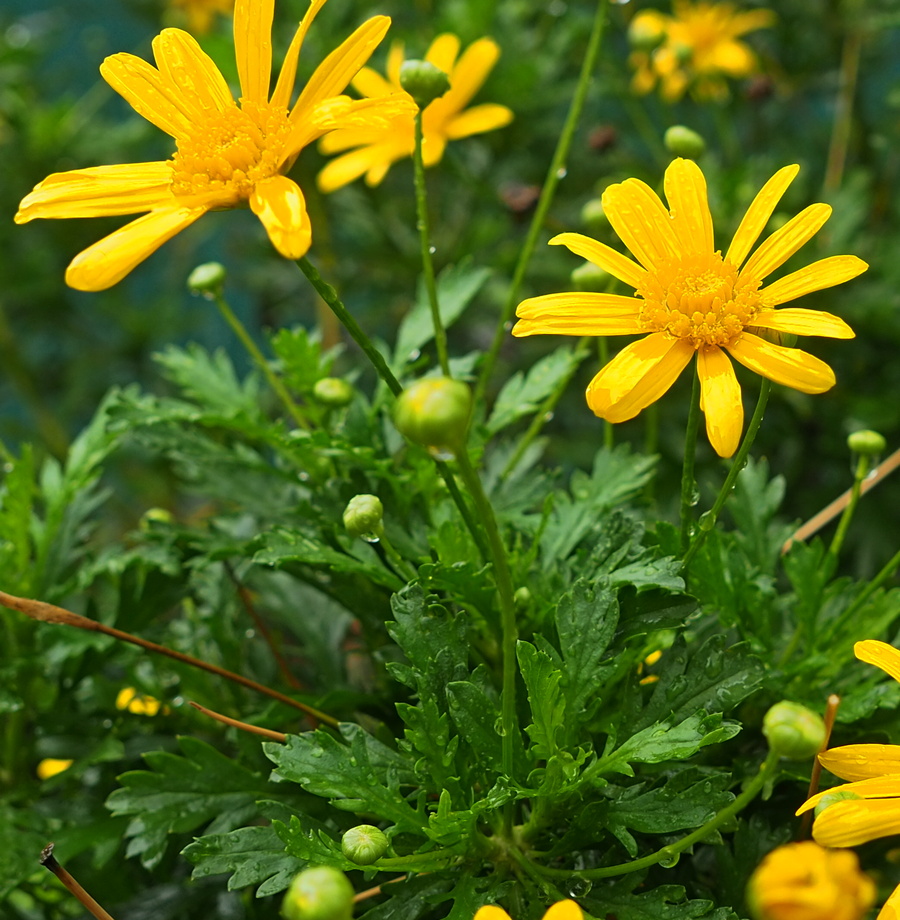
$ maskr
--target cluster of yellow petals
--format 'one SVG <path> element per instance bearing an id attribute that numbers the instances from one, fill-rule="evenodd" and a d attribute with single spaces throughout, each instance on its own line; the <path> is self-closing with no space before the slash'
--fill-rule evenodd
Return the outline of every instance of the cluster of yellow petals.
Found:
<path id="1" fill-rule="evenodd" d="M 141 693 L 132 687 L 124 687 L 117 695 L 115 704 L 117 709 L 138 715 L 155 716 L 161 711 L 168 712 L 160 701 L 150 695 Z"/>
<path id="2" fill-rule="evenodd" d="M 424 59 L 449 75 L 450 90 L 433 101 L 422 111 L 423 161 L 426 168 L 439 162 L 449 141 L 503 127 L 513 119 L 513 112 L 505 106 L 493 103 L 484 103 L 465 109 L 484 83 L 501 53 L 497 43 L 486 37 L 473 42 L 460 54 L 460 39 L 448 32 L 437 37 L 428 49 Z M 367 185 L 378 186 L 394 162 L 413 155 L 415 141 L 414 128 L 415 106 L 411 113 L 400 114 L 388 124 L 338 130 L 325 135 L 320 142 L 320 150 L 325 154 L 341 153 L 319 173 L 318 183 L 323 192 L 331 192 L 364 175 Z M 369 67 L 361 69 L 351 84 L 364 97 L 373 100 L 399 96 L 413 102 L 401 86 L 400 73 L 404 58 L 404 47 L 396 42 L 390 51 L 385 78 Z"/>
<path id="3" fill-rule="evenodd" d="M 637 49 L 633 52 L 630 62 L 635 71 L 632 89 L 642 94 L 652 91 L 658 84 L 661 95 L 669 101 L 677 101 L 689 88 L 700 98 L 723 98 L 728 91 L 724 77 L 739 78 L 751 75 L 758 71 L 758 60 L 753 51 L 739 38 L 744 34 L 772 25 L 775 17 L 771 10 L 761 9 L 742 12 L 729 2 L 674 0 L 672 16 L 648 9 L 635 15 L 628 32 Z"/>
<path id="4" fill-rule="evenodd" d="M 583 912 L 576 902 L 568 899 L 556 903 L 547 909 L 542 920 L 583 920 Z M 509 914 L 501 908 L 494 905 L 488 905 L 478 909 L 473 920 L 511 920 Z"/>

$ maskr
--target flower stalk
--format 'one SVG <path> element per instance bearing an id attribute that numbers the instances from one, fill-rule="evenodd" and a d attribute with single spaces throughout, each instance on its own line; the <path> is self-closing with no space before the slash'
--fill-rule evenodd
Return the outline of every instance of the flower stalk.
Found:
<path id="1" fill-rule="evenodd" d="M 685 434 L 684 454 L 681 487 L 681 550 L 686 553 L 691 539 L 692 509 L 696 503 L 695 495 L 697 486 L 694 472 L 695 466 L 696 446 L 701 416 L 700 404 L 701 388 L 699 375 L 695 365 L 688 419 Z"/>

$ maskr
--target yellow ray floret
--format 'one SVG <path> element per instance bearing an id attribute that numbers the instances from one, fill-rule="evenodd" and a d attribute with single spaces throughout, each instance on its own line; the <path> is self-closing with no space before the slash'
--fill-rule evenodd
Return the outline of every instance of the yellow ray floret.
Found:
<path id="1" fill-rule="evenodd" d="M 568 899 L 556 903 L 547 909 L 542 920 L 583 920 L 583 913 L 577 903 Z M 511 920 L 508 913 L 501 908 L 494 905 L 488 905 L 479 909 L 475 915 L 474 920 Z"/>
<path id="2" fill-rule="evenodd" d="M 390 21 L 386 16 L 371 17 L 321 63 L 291 106 L 300 49 L 308 28 L 327 0 L 313 0 L 294 35 L 275 87 L 270 96 L 274 0 L 237 0 L 234 12 L 234 42 L 241 94 L 237 102 L 217 67 L 189 33 L 166 28 L 152 43 L 155 66 L 126 52 L 110 56 L 101 65 L 101 75 L 141 115 L 174 139 L 176 150 L 168 161 L 89 168 L 51 175 L 23 199 L 15 218 L 20 224 L 36 218 L 69 218 L 147 213 L 84 251 L 71 262 L 66 275 L 67 284 L 80 290 L 101 290 L 118 282 L 162 244 L 208 211 L 248 204 L 261 221 L 276 249 L 287 258 L 301 258 L 311 245 L 312 230 L 301 188 L 286 176 L 302 148 L 333 129 L 382 126 L 415 108 L 411 102 L 400 97 L 355 101 L 341 94 L 384 36 Z"/>
<path id="3" fill-rule="evenodd" d="M 499 56 L 500 48 L 490 37 L 474 41 L 460 56 L 460 40 L 454 35 L 448 33 L 436 37 L 424 59 L 449 75 L 451 89 L 430 103 L 423 111 L 423 159 L 425 166 L 432 166 L 442 158 L 447 142 L 502 127 L 512 121 L 513 113 L 504 105 L 485 103 L 466 109 L 491 72 Z M 412 111 L 399 115 L 387 125 L 344 129 L 332 132 L 322 138 L 320 148 L 325 154 L 340 153 L 319 173 L 318 182 L 322 191 L 331 192 L 364 175 L 367 185 L 374 186 L 380 183 L 393 163 L 414 153 L 414 106 Z M 395 44 L 389 55 L 386 78 L 369 68 L 363 68 L 351 83 L 362 96 L 373 100 L 398 97 L 412 101 L 400 84 L 400 72 L 404 57 L 402 45 Z"/>
<path id="4" fill-rule="evenodd" d="M 809 393 L 822 393 L 836 382 L 830 366 L 802 350 L 773 343 L 768 332 L 850 338 L 855 334 L 842 319 L 824 312 L 800 308 L 775 309 L 783 303 L 857 277 L 868 265 L 851 254 L 823 259 L 765 286 L 764 282 L 821 228 L 831 212 L 827 205 L 812 204 L 750 252 L 799 167 L 787 166 L 773 176 L 752 202 L 724 257 L 716 250 L 704 176 L 693 160 L 675 159 L 666 170 L 664 186 L 668 207 L 648 185 L 634 178 L 608 187 L 601 200 L 610 224 L 634 256 L 634 260 L 601 243 L 577 233 L 561 233 L 553 239 L 635 289 L 635 297 L 598 293 L 557 293 L 530 298 L 519 305 L 513 334 L 646 335 L 623 349 L 587 386 L 587 402 L 596 415 L 614 423 L 631 419 L 666 392 L 695 355 L 708 436 L 719 456 L 728 457 L 737 449 L 743 426 L 741 395 L 731 358 L 775 382 Z"/>

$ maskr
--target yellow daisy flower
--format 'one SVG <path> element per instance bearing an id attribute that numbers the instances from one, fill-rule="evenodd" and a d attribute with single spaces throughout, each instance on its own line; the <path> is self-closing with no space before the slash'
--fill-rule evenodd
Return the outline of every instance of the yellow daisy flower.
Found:
<path id="1" fill-rule="evenodd" d="M 19 224 L 37 218 L 93 217 L 149 212 L 77 255 L 66 272 L 67 284 L 81 290 L 102 290 L 118 282 L 162 244 L 209 211 L 248 204 L 262 222 L 275 248 L 288 259 L 302 258 L 311 244 L 311 226 L 301 188 L 286 175 L 302 148 L 333 128 L 378 123 L 408 108 L 408 103 L 388 99 L 381 106 L 340 95 L 386 33 L 390 20 L 383 15 L 369 19 L 319 65 L 291 108 L 291 101 L 301 45 L 309 27 L 327 0 L 313 0 L 292 40 L 274 90 L 269 94 L 272 59 L 271 30 L 275 0 L 237 0 L 234 17 L 234 40 L 241 95 L 237 104 L 220 72 L 193 37 L 180 29 L 166 29 L 152 42 L 156 67 L 128 53 L 113 54 L 101 65 L 101 75 L 143 116 L 174 138 L 177 150 L 168 161 L 86 168 L 48 176 L 22 202 L 15 219 Z"/>
<path id="2" fill-rule="evenodd" d="M 665 171 L 664 187 L 669 207 L 643 182 L 633 178 L 607 188 L 602 197 L 603 208 L 613 228 L 635 256 L 635 262 L 610 247 L 578 233 L 561 233 L 552 239 L 636 289 L 636 297 L 599 293 L 555 293 L 527 299 L 519 305 L 513 335 L 558 334 L 581 336 L 647 334 L 625 348 L 593 378 L 586 391 L 588 405 L 596 415 L 611 422 L 626 422 L 664 394 L 696 354 L 708 438 L 720 457 L 730 457 L 738 446 L 743 426 L 741 392 L 729 355 L 758 374 L 806 393 L 822 393 L 836 383 L 829 365 L 801 350 L 775 344 L 766 337 L 769 332 L 847 338 L 855 335 L 843 320 L 825 312 L 795 308 L 776 310 L 778 305 L 858 276 L 868 265 L 853 255 L 834 256 L 815 262 L 764 287 L 763 282 L 818 231 L 832 212 L 827 204 L 812 204 L 765 240 L 748 259 L 748 255 L 799 167 L 783 167 L 767 182 L 751 204 L 724 256 L 715 249 L 705 179 L 694 161 L 676 158 Z"/>
<path id="3" fill-rule="evenodd" d="M 583 920 L 583 913 L 578 905 L 573 900 L 564 900 L 551 906 L 544 915 L 543 920 Z M 496 905 L 490 905 L 479 908 L 473 920 L 511 920 L 507 912 Z"/>
<path id="4" fill-rule="evenodd" d="M 702 2 L 693 3 L 688 0 L 674 0 L 672 17 L 652 10 L 639 13 L 632 22 L 631 33 L 640 36 L 657 28 L 664 37 L 658 46 L 648 51 L 636 50 L 631 57 L 631 64 L 636 70 L 632 88 L 639 93 L 649 93 L 658 83 L 662 97 L 669 101 L 677 101 L 689 87 L 701 98 L 722 98 L 729 92 L 724 77 L 739 78 L 748 76 L 758 71 L 758 60 L 753 50 L 738 38 L 749 32 L 772 25 L 775 18 L 770 10 L 760 9 L 740 13 L 732 3 Z"/>
<path id="5" fill-rule="evenodd" d="M 900 833 L 900 745 L 856 744 L 834 748 L 819 755 L 820 762 L 831 772 L 849 782 L 813 796 L 798 810 L 797 815 L 816 807 L 823 798 L 847 793 L 848 797 L 831 802 L 814 820 L 813 837 L 825 846 L 852 846 L 882 837 Z M 858 659 L 877 666 L 900 682 L 900 650 L 878 640 L 865 640 L 855 644 L 854 651 Z"/>
<path id="6" fill-rule="evenodd" d="M 154 716 L 158 714 L 162 706 L 159 700 L 149 695 L 139 693 L 134 687 L 124 687 L 117 695 L 115 704 L 117 709 L 140 715 Z"/>
<path id="7" fill-rule="evenodd" d="M 852 851 L 826 849 L 811 840 L 782 846 L 769 853 L 758 866 L 750 880 L 747 893 L 752 915 L 763 920 L 862 920 L 875 901 L 876 887 L 873 881 L 859 869 L 858 859 Z"/>
<path id="8" fill-rule="evenodd" d="M 460 39 L 449 33 L 435 38 L 424 59 L 449 75 L 451 87 L 447 93 L 431 102 L 423 111 L 423 160 L 426 167 L 434 165 L 442 158 L 447 142 L 502 127 L 512 120 L 513 112 L 504 105 L 484 103 L 465 110 L 468 104 L 486 80 L 500 54 L 499 46 L 489 37 L 473 42 L 460 56 Z M 364 175 L 367 185 L 374 186 L 380 183 L 394 162 L 413 155 L 415 107 L 410 114 L 399 115 L 387 125 L 344 129 L 332 132 L 320 140 L 319 149 L 327 154 L 349 151 L 331 161 L 319 174 L 318 183 L 323 192 L 331 192 Z M 352 82 L 353 87 L 365 98 L 381 99 L 395 95 L 413 101 L 400 85 L 400 72 L 404 59 L 403 45 L 395 44 L 389 54 L 386 78 L 369 68 L 362 68 Z"/>
<path id="9" fill-rule="evenodd" d="M 206 35 L 210 30 L 216 15 L 231 15 L 234 8 L 234 0 L 170 0 L 168 7 L 186 18 L 188 27 L 192 33 L 199 35 Z"/>

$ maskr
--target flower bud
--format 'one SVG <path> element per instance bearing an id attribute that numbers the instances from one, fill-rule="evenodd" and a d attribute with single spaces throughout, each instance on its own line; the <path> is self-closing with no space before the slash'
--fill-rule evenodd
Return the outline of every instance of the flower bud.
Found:
<path id="1" fill-rule="evenodd" d="M 814 814 L 816 818 L 826 809 L 830 806 L 840 801 L 858 799 L 863 798 L 851 790 L 836 790 L 823 796 L 816 805 L 814 809 Z"/>
<path id="2" fill-rule="evenodd" d="M 601 198 L 589 199 L 582 208 L 580 214 L 581 220 L 585 227 L 594 232 L 604 230 L 609 227 L 609 219 L 605 212 Z"/>
<path id="3" fill-rule="evenodd" d="M 692 159 L 696 159 L 704 153 L 706 148 L 705 142 L 701 135 L 684 125 L 673 125 L 667 129 L 664 135 L 664 144 L 667 150 L 676 156 Z"/>
<path id="4" fill-rule="evenodd" d="M 342 852 L 345 857 L 358 865 L 365 866 L 374 863 L 384 855 L 388 848 L 388 840 L 385 834 L 377 827 L 370 825 L 360 825 L 346 831 L 342 836 L 341 847 Z"/>
<path id="5" fill-rule="evenodd" d="M 753 920 L 861 920 L 875 901 L 876 887 L 871 879 L 860 871 L 857 857 L 852 851 L 827 849 L 810 840 L 780 847 L 768 854 L 754 872 L 748 885 L 747 900 Z"/>
<path id="6" fill-rule="evenodd" d="M 827 733 L 824 721 L 820 715 L 799 704 L 787 701 L 782 701 L 772 706 L 764 717 L 762 730 L 768 741 L 770 748 L 782 757 L 790 759 L 802 759 L 813 757 L 824 745 Z"/>
<path id="7" fill-rule="evenodd" d="M 411 441 L 428 447 L 433 453 L 454 455 L 464 444 L 472 407 L 471 389 L 464 382 L 444 377 L 422 379 L 411 385 L 398 397 L 394 411 L 394 419 L 397 429 Z"/>
<path id="8" fill-rule="evenodd" d="M 157 507 L 153 507 L 146 510 L 141 517 L 139 523 L 139 527 L 143 532 L 148 532 L 154 529 L 158 525 L 166 525 L 174 522 L 174 517 L 172 513 L 166 509 Z"/>
<path id="9" fill-rule="evenodd" d="M 605 292 L 608 288 L 611 278 L 610 274 L 603 269 L 586 260 L 582 265 L 573 270 L 570 275 L 570 281 L 577 291 Z"/>
<path id="10" fill-rule="evenodd" d="M 288 920 L 352 920 L 354 889 L 344 874 L 333 867 L 315 867 L 301 871 L 293 880 L 285 896 L 282 906 L 282 915 Z"/>
<path id="11" fill-rule="evenodd" d="M 198 265 L 190 274 L 187 281 L 188 289 L 194 294 L 200 294 L 209 298 L 213 297 L 220 291 L 224 284 L 226 276 L 226 269 L 219 263 L 211 262 Z"/>
<path id="12" fill-rule="evenodd" d="M 886 448 L 886 440 L 880 433 L 870 430 L 859 430 L 850 434 L 847 439 L 848 448 L 853 452 L 857 454 L 870 457 L 877 456 L 883 453 Z"/>
<path id="13" fill-rule="evenodd" d="M 435 99 L 445 94 L 450 88 L 450 80 L 448 75 L 430 62 L 422 60 L 408 60 L 401 65 L 399 78 L 401 86 L 411 96 L 420 109 L 424 109 Z"/>
<path id="14" fill-rule="evenodd" d="M 313 387 L 313 396 L 320 403 L 331 408 L 341 408 L 347 406 L 354 398 L 354 389 L 348 382 L 341 378 L 327 377 L 318 380 Z"/>
<path id="15" fill-rule="evenodd" d="M 636 14 L 628 25 L 627 36 L 630 46 L 636 50 L 648 52 L 653 50 L 663 42 L 666 34 L 666 21 L 664 15 L 654 10 L 647 10 Z"/>
<path id="16" fill-rule="evenodd" d="M 348 533 L 354 537 L 366 537 L 370 535 L 378 536 L 382 530 L 383 505 L 379 497 L 369 494 L 359 494 L 352 498 L 343 512 L 343 524 Z"/>

